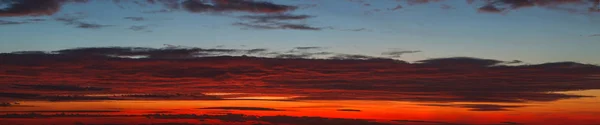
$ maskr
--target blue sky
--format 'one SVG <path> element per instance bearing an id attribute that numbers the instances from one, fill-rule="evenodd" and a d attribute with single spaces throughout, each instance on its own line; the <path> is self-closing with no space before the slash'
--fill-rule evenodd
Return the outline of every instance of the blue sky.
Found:
<path id="1" fill-rule="evenodd" d="M 294 47 L 307 46 L 325 47 L 332 52 L 378 56 L 383 52 L 395 50 L 418 50 L 422 52 L 403 55 L 400 59 L 410 61 L 433 58 L 462 56 L 508 60 L 520 60 L 530 63 L 538 63 L 562 61 L 573 61 L 596 64 L 600 64 L 600 59 L 597 55 L 600 51 L 600 36 L 591 36 L 600 33 L 600 14 L 589 12 L 568 12 L 541 6 L 537 6 L 505 11 L 501 13 L 489 13 L 478 11 L 478 8 L 486 4 L 481 2 L 469 4 L 461 0 L 452 0 L 411 5 L 407 2 L 388 0 L 355 2 L 359 0 L 288 1 L 284 0 L 269 1 L 273 4 L 295 6 L 302 6 L 298 9 L 274 14 L 310 15 L 315 17 L 302 20 L 294 20 L 288 21 L 322 29 L 320 30 L 273 29 L 245 28 L 232 23 L 249 21 L 237 17 L 247 15 L 273 15 L 273 13 L 268 14 L 238 11 L 195 13 L 181 10 L 165 13 L 142 13 L 144 12 L 163 9 L 163 5 L 153 4 L 139 6 L 130 1 L 116 3 L 109 1 L 92 1 L 84 3 L 64 3 L 58 12 L 46 15 L 36 16 L 27 15 L 19 16 L 0 16 L 0 20 L 6 21 L 21 22 L 28 19 L 47 19 L 43 21 L 23 24 L 0 25 L 0 52 L 6 52 L 30 50 L 40 50 L 47 51 L 79 47 L 125 46 L 154 47 L 162 47 L 166 44 L 208 48 L 223 46 L 227 48 L 264 48 L 276 50 L 288 50 Z M 108 25 L 101 28 L 79 28 L 54 19 L 67 16 L 78 16 L 82 22 Z M 125 20 L 124 17 L 144 17 L 142 21 Z M 140 31 L 129 30 L 130 26 L 147 26 Z M 396 10 L 388 10 L 399 5 L 403 8 Z M 582 8 L 575 5 L 563 5 L 569 7 Z M 301 7 L 313 4 L 313 7 Z M 452 8 L 441 8 L 446 5 Z"/>

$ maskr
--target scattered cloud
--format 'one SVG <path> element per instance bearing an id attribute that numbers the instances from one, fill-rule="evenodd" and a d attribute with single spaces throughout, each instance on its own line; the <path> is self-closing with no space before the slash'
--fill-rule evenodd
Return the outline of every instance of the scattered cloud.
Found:
<path id="1" fill-rule="evenodd" d="M 240 26 L 245 27 L 242 29 L 270 29 L 268 30 L 277 29 L 285 29 L 302 30 L 321 30 L 321 28 L 313 27 L 309 26 L 305 24 L 299 24 L 281 23 L 277 23 L 259 24 L 255 24 L 238 22 L 236 23 L 231 24 L 235 26 Z"/>
<path id="2" fill-rule="evenodd" d="M 402 5 L 398 5 L 392 8 L 388 8 L 388 10 L 393 11 L 395 11 L 403 8 L 403 6 Z"/>
<path id="3" fill-rule="evenodd" d="M 398 58 L 405 54 L 418 53 L 422 51 L 390 51 L 388 52 L 384 52 L 381 54 L 392 58 Z"/>
<path id="4" fill-rule="evenodd" d="M 515 108 L 526 107 L 522 105 L 506 105 L 488 104 L 425 104 L 425 106 L 430 106 L 447 107 L 451 107 L 466 108 L 470 110 L 471 111 L 507 111 L 511 108 Z"/>
<path id="5" fill-rule="evenodd" d="M 134 26 L 131 26 L 127 29 L 129 29 L 133 31 L 140 31 L 147 32 L 151 32 L 153 31 L 147 28 L 151 27 L 148 25 L 138 25 Z"/>
<path id="6" fill-rule="evenodd" d="M 55 18 L 56 21 L 62 22 L 66 25 L 73 25 L 77 28 L 88 29 L 99 29 L 101 28 L 113 26 L 114 25 L 107 25 L 92 23 L 81 21 L 84 17 L 85 16 L 80 15 L 76 15 L 74 16 L 70 15 L 66 15 L 61 17 Z"/>
<path id="7" fill-rule="evenodd" d="M 142 21 L 147 20 L 143 17 L 124 17 L 124 19 L 135 21 Z"/>
<path id="8" fill-rule="evenodd" d="M 304 20 L 309 18 L 313 18 L 315 16 L 305 15 L 301 15 L 281 14 L 274 14 L 270 15 L 251 15 L 241 16 L 237 18 L 244 20 L 246 20 L 249 22 L 239 22 L 232 24 L 236 26 L 241 26 L 245 28 L 246 29 L 283 29 L 304 30 L 320 30 L 323 28 L 313 27 L 306 24 L 291 23 L 290 21 L 300 20 Z"/>
<path id="9" fill-rule="evenodd" d="M 595 12 L 594 9 L 597 9 L 600 0 L 492 0 L 490 1 L 483 1 L 487 3 L 479 9 L 480 12 L 499 13 L 511 10 L 519 10 L 517 9 L 536 7 L 557 10 L 565 10 L 571 12 L 581 12 L 586 11 L 591 12 Z M 581 8 L 590 8 L 588 9 L 579 9 Z"/>
<path id="10" fill-rule="evenodd" d="M 451 6 L 446 4 L 442 4 L 441 6 L 440 4 L 440 8 L 446 10 L 454 9 L 455 8 Z"/>
<path id="11" fill-rule="evenodd" d="M 251 15 L 241 16 L 238 18 L 243 19 L 252 20 L 252 22 L 261 23 L 272 22 L 276 21 L 291 20 L 302 20 L 314 17 L 315 16 L 305 15 L 300 15 L 282 14 L 276 14 L 274 15 Z"/>
<path id="12" fill-rule="evenodd" d="M 25 24 L 30 22 L 26 22 L 14 21 L 0 20 L 0 25 L 12 25 Z"/>

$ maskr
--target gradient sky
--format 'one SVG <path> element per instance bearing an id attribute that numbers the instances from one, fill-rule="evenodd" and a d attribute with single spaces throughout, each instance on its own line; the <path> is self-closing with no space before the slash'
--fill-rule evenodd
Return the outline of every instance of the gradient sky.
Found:
<path id="1" fill-rule="evenodd" d="M 315 46 L 324 47 L 333 52 L 379 56 L 384 52 L 392 50 L 417 50 L 422 52 L 404 55 L 399 59 L 411 61 L 432 58 L 463 56 L 504 60 L 521 60 L 527 63 L 538 63 L 562 61 L 573 61 L 586 63 L 599 64 L 600 60 L 597 56 L 600 51 L 600 36 L 593 36 L 600 33 L 600 13 L 586 11 L 593 4 L 581 3 L 527 7 L 508 9 L 502 12 L 485 12 L 477 9 L 489 3 L 479 1 L 469 4 L 463 0 L 430 1 L 416 0 L 382 0 L 372 1 L 350 0 L 283 0 L 269 1 L 275 4 L 283 5 L 298 6 L 295 10 L 278 13 L 264 13 L 237 11 L 193 13 L 183 9 L 162 13 L 143 13 L 164 9 L 163 5 L 146 3 L 142 6 L 126 0 L 120 2 L 92 0 L 84 3 L 64 3 L 58 12 L 41 15 L 0 16 L 0 20 L 6 22 L 29 22 L 21 24 L 8 24 L 0 25 L 0 52 L 35 50 L 49 51 L 80 47 L 127 46 L 146 47 L 164 47 L 164 44 L 209 48 L 217 47 L 236 48 L 265 48 L 275 50 L 286 50 L 301 46 Z M 247 15 L 275 15 L 273 14 L 310 15 L 315 17 L 301 20 L 288 21 L 322 29 L 320 30 L 274 29 L 263 29 L 245 28 L 233 23 L 250 21 L 237 17 Z M 108 25 L 100 28 L 80 28 L 55 19 L 69 16 L 81 17 L 81 22 Z M 128 20 L 124 17 L 144 17 L 141 21 Z M 584 11 L 563 11 L 566 9 L 555 9 L 556 6 Z M 131 26 L 146 26 L 140 30 L 130 30 Z M 47 19 L 44 21 L 26 21 L 29 19 Z M 8 8 L 9 4 L 0 4 L 0 8 Z M 399 4 L 401 9 L 393 10 Z"/>

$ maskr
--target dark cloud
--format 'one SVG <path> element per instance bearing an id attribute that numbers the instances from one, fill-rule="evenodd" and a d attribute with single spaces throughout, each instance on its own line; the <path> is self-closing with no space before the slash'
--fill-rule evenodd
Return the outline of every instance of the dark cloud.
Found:
<path id="1" fill-rule="evenodd" d="M 388 8 L 388 10 L 393 11 L 399 10 L 403 8 L 403 6 L 402 5 L 398 5 L 392 8 Z"/>
<path id="2" fill-rule="evenodd" d="M 599 89 L 597 76 L 600 72 L 600 66 L 570 62 L 558 62 L 538 64 L 517 65 L 518 61 L 508 61 L 463 57 L 427 59 L 410 63 L 398 60 L 360 55 L 344 54 L 316 51 L 311 46 L 291 49 L 309 49 L 305 51 L 288 51 L 280 52 L 263 49 L 216 49 L 173 46 L 166 48 L 122 47 L 88 48 L 69 49 L 50 52 L 0 53 L 0 83 L 8 86 L 0 86 L 4 93 L 0 93 L 0 98 L 8 99 L 41 100 L 79 100 L 150 99 L 219 99 L 220 97 L 209 97 L 196 92 L 218 92 L 275 94 L 296 95 L 292 100 L 393 100 L 427 102 L 505 102 L 518 103 L 536 101 L 544 102 L 575 98 L 589 97 L 555 92 L 582 90 Z M 88 86 L 99 88 L 110 88 L 110 91 L 84 91 L 88 93 L 116 94 L 121 93 L 134 93 L 133 95 L 113 96 L 92 96 L 82 95 L 76 91 L 56 91 L 56 84 L 40 84 L 43 83 L 60 83 L 64 85 L 57 88 L 64 90 L 81 90 Z M 136 95 L 135 93 L 155 92 L 159 93 Z M 36 86 L 27 86 L 15 87 L 14 84 Z M 241 56 L 245 54 L 254 55 L 260 57 Z M 123 58 L 141 56 L 146 58 Z M 59 75 L 62 79 L 55 79 Z M 55 88 L 50 90 L 44 88 Z"/>
<path id="3" fill-rule="evenodd" d="M 25 24 L 30 22 L 26 22 L 14 21 L 0 20 L 0 25 L 12 25 Z"/>
<path id="4" fill-rule="evenodd" d="M 27 19 L 27 21 L 34 21 L 35 22 L 46 21 L 46 19 Z"/>
<path id="5" fill-rule="evenodd" d="M 441 6 L 440 4 L 440 8 L 446 10 L 453 9 L 455 8 L 451 6 L 446 4 L 442 4 Z"/>
<path id="6" fill-rule="evenodd" d="M 236 26 L 241 26 L 247 29 L 283 29 L 304 30 L 320 30 L 323 28 L 314 27 L 304 24 L 292 23 L 289 21 L 299 20 L 303 20 L 314 17 L 315 16 L 305 15 L 301 15 L 281 14 L 275 14 L 271 15 L 249 15 L 237 17 L 239 18 L 250 22 L 239 22 L 232 24 Z"/>
<path id="7" fill-rule="evenodd" d="M 390 52 L 385 52 L 381 54 L 383 55 L 394 58 L 398 58 L 405 54 L 408 54 L 422 52 L 420 51 L 388 51 Z"/>
<path id="8" fill-rule="evenodd" d="M 422 124 L 427 125 L 431 124 L 436 125 L 466 125 L 468 124 L 454 123 L 448 122 L 432 121 L 415 120 L 394 120 L 392 121 L 398 122 L 402 124 L 413 124 L 420 125 Z"/>
<path id="9" fill-rule="evenodd" d="M 60 112 L 69 113 L 110 113 L 119 112 L 121 111 L 113 110 L 30 110 L 26 111 L 0 111 L 0 112 L 4 113 L 13 112 L 26 112 L 43 113 L 62 113 Z"/>
<path id="10" fill-rule="evenodd" d="M 440 58 L 430 59 L 418 61 L 418 63 L 420 63 L 423 65 L 434 65 L 437 67 L 453 67 L 457 68 L 474 67 L 486 67 L 493 66 L 498 64 L 503 63 L 503 61 L 488 59 L 484 59 L 468 57 L 455 57 L 451 58 Z"/>
<path id="11" fill-rule="evenodd" d="M 251 20 L 254 22 L 269 22 L 287 20 L 302 20 L 314 17 L 315 16 L 305 15 L 300 15 L 282 14 L 278 14 L 274 15 L 257 15 L 249 16 L 251 15 L 243 16 L 238 17 L 241 19 L 246 19 Z"/>
<path id="12" fill-rule="evenodd" d="M 361 119 L 332 118 L 304 116 L 287 116 L 283 115 L 271 116 L 260 116 L 228 113 L 226 114 L 157 114 L 127 115 L 90 114 L 79 114 L 78 112 L 50 114 L 46 113 L 37 113 L 18 113 L 4 114 L 0 115 L 0 118 L 11 119 L 11 118 L 44 118 L 41 120 L 52 118 L 105 118 L 109 117 L 116 118 L 123 118 L 128 119 L 132 117 L 153 119 L 152 121 L 152 125 L 187 125 L 192 123 L 174 122 L 171 120 L 181 120 L 185 119 L 196 120 L 209 121 L 221 123 L 236 124 L 269 125 L 279 125 L 283 124 L 288 125 L 395 125 L 397 124 L 380 122 L 375 120 Z M 78 125 L 87 124 L 103 123 L 107 121 L 86 121 L 91 123 L 74 122 Z M 122 124 L 128 124 L 137 123 L 141 121 L 124 120 Z M 33 119 L 29 119 L 18 123 L 30 123 L 26 121 L 34 121 Z M 121 124 L 119 122 L 111 124 Z M 109 121 L 112 122 L 116 121 Z"/>
<path id="13" fill-rule="evenodd" d="M 298 50 L 317 50 L 324 49 L 324 47 L 310 46 L 306 46 L 308 47 L 296 47 L 293 49 Z"/>
<path id="14" fill-rule="evenodd" d="M 282 115 L 276 116 L 257 116 L 238 114 L 209 115 L 182 114 L 153 114 L 155 115 L 150 114 L 145 117 L 156 119 L 202 119 L 219 120 L 227 122 L 239 122 L 254 121 L 265 122 L 269 124 L 274 124 L 279 125 L 279 124 L 302 125 L 394 125 L 390 123 L 382 123 L 371 120 L 355 119 L 331 118 L 317 117 L 303 116 L 299 117 L 295 116 L 286 116 Z"/>
<path id="15" fill-rule="evenodd" d="M 0 102 L 0 107 L 7 107 L 12 106 L 12 103 L 8 102 Z"/>
<path id="16" fill-rule="evenodd" d="M 215 56 L 227 54 L 251 53 L 257 52 L 262 50 L 253 49 L 249 50 L 233 49 L 214 49 L 192 48 L 183 48 L 185 47 L 177 48 L 165 48 L 157 49 L 153 48 L 133 47 L 106 47 L 104 48 L 81 48 L 61 50 L 56 52 L 64 54 L 75 55 L 84 55 L 107 56 L 111 57 L 130 56 L 146 56 L 149 58 L 191 58 L 201 56 Z"/>
<path id="17" fill-rule="evenodd" d="M 207 107 L 205 108 L 198 108 L 201 109 L 212 109 L 229 110 L 244 110 L 261 111 L 284 111 L 282 110 L 271 108 L 255 107 Z"/>
<path id="18" fill-rule="evenodd" d="M 364 55 L 352 54 L 337 54 L 331 57 L 329 57 L 329 59 L 340 60 L 366 60 L 375 59 L 379 59 L 382 57 L 377 57 Z"/>
<path id="19" fill-rule="evenodd" d="M 526 106 L 518 105 L 506 105 L 488 104 L 427 104 L 424 106 L 430 106 L 447 107 L 451 107 L 466 108 L 470 110 L 471 111 L 507 111 L 511 108 L 517 108 L 524 107 Z"/>
<path id="20" fill-rule="evenodd" d="M 350 112 L 361 112 L 361 110 L 353 109 L 339 109 L 336 111 Z"/>
<path id="21" fill-rule="evenodd" d="M 245 28 L 246 29 L 284 29 L 303 30 L 320 30 L 323 28 L 313 27 L 309 26 L 305 24 L 298 24 L 280 23 L 271 23 L 265 24 L 245 23 L 240 22 L 236 23 L 233 23 L 234 26 L 241 26 Z"/>
<path id="22" fill-rule="evenodd" d="M 483 1 L 487 3 L 487 4 L 479 8 L 479 12 L 501 13 L 510 10 L 515 10 L 523 8 L 537 7 L 558 10 L 566 10 L 570 12 L 586 11 L 590 12 L 594 12 L 593 9 L 598 7 L 598 0 L 492 0 L 490 1 Z M 580 8 L 590 8 L 588 9 L 578 9 Z"/>
<path id="23" fill-rule="evenodd" d="M 491 5 L 487 5 L 482 7 L 481 6 L 478 10 L 479 12 L 494 13 L 500 13 L 505 9 L 501 9 Z"/>
<path id="24" fill-rule="evenodd" d="M 110 88 L 105 88 L 86 86 L 67 85 L 59 85 L 41 84 L 32 85 L 20 84 L 13 84 L 14 88 L 25 89 L 41 90 L 42 91 L 46 90 L 55 91 L 103 91 L 110 90 Z"/>
<path id="25" fill-rule="evenodd" d="M 148 32 L 152 32 L 152 30 L 147 29 L 150 27 L 147 25 L 141 25 L 139 26 L 131 26 L 127 29 L 129 29 L 133 31 L 141 31 Z"/>
<path id="26" fill-rule="evenodd" d="M 166 13 L 173 12 L 173 10 L 164 9 L 160 9 L 160 10 L 144 11 L 142 13 L 154 14 L 159 13 Z"/>
<path id="27" fill-rule="evenodd" d="M 113 25 L 108 25 L 98 24 L 86 22 L 81 21 L 83 18 L 83 16 L 72 16 L 66 15 L 66 16 L 55 18 L 56 21 L 63 22 L 66 24 L 64 25 L 73 25 L 77 28 L 88 29 L 97 29 L 107 27 L 109 27 Z"/>
<path id="28" fill-rule="evenodd" d="M 109 27 L 113 25 L 107 25 L 99 24 L 91 23 L 81 22 L 77 22 L 79 23 L 75 26 L 78 28 L 89 29 L 97 29 L 105 27 Z"/>
<path id="29" fill-rule="evenodd" d="M 87 2 L 87 0 L 0 0 L 0 5 L 5 5 L 8 7 L 0 9 L 0 17 L 23 16 L 36 16 L 51 15 L 59 11 L 61 7 L 64 3 L 73 2 Z"/>
<path id="30" fill-rule="evenodd" d="M 124 19 L 135 21 L 142 21 L 147 20 L 143 17 L 124 17 Z"/>
<path id="31" fill-rule="evenodd" d="M 303 59 L 318 58 L 315 56 L 329 55 L 334 53 L 328 52 L 295 52 L 289 53 L 289 52 L 287 53 L 271 53 L 273 54 L 275 58 L 293 59 Z"/>
<path id="32" fill-rule="evenodd" d="M 293 6 L 283 5 L 276 4 L 268 2 L 262 2 L 246 0 L 209 0 L 212 2 L 208 3 L 200 0 L 186 0 L 182 3 L 182 7 L 186 10 L 190 12 L 239 12 L 262 13 L 280 13 L 294 10 L 298 7 Z"/>

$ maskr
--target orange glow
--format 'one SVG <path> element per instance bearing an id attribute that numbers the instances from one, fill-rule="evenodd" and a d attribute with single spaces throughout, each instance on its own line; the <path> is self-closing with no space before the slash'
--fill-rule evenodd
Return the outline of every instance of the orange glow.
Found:
<path id="1" fill-rule="evenodd" d="M 535 103 L 535 102 L 523 104 L 517 103 L 492 103 L 500 105 L 525 105 L 525 107 L 514 108 L 506 111 L 471 111 L 465 108 L 455 107 L 422 105 L 427 103 L 417 102 L 351 100 L 325 101 L 276 101 L 254 100 L 219 100 L 195 101 L 173 100 L 133 101 L 95 101 L 65 102 L 29 101 L 23 102 L 19 105 L 30 105 L 34 107 L 2 107 L 2 112 L 9 112 L 13 113 L 17 111 L 27 112 L 56 111 L 99 111 L 97 112 L 89 112 L 85 114 L 130 115 L 139 115 L 160 113 L 167 114 L 223 114 L 227 113 L 238 114 L 242 114 L 254 116 L 274 116 L 281 115 L 302 117 L 305 116 L 329 118 L 362 119 L 367 119 L 390 123 L 398 123 L 404 121 L 431 121 L 455 123 L 484 124 L 490 124 L 508 122 L 512 122 L 530 124 L 576 124 L 595 123 L 600 122 L 596 117 L 600 110 L 595 108 L 600 102 L 600 98 L 595 97 L 593 98 L 570 99 L 547 103 Z M 203 109 L 212 107 L 257 107 L 275 109 L 274 111 L 267 110 L 221 109 Z M 573 93 L 596 96 L 600 95 L 600 90 L 587 91 L 567 92 L 568 93 Z M 65 120 L 56 120 L 57 118 L 49 119 L 27 119 L 35 121 L 59 122 Z M 131 118 L 122 118 L 121 122 L 131 120 L 144 121 L 144 118 L 133 117 Z M 86 118 L 72 118 L 80 121 L 95 122 Z M 478 104 L 480 103 L 456 102 L 450 104 Z M 178 119 L 177 121 L 190 121 L 193 123 L 199 122 L 188 119 Z M 352 111 L 343 111 L 338 109 L 352 109 Z M 8 122 L 8 119 L 2 119 L 1 122 Z M 120 111 L 118 112 L 101 112 L 103 111 Z M 254 97 L 248 97 L 252 98 L 259 99 Z"/>

